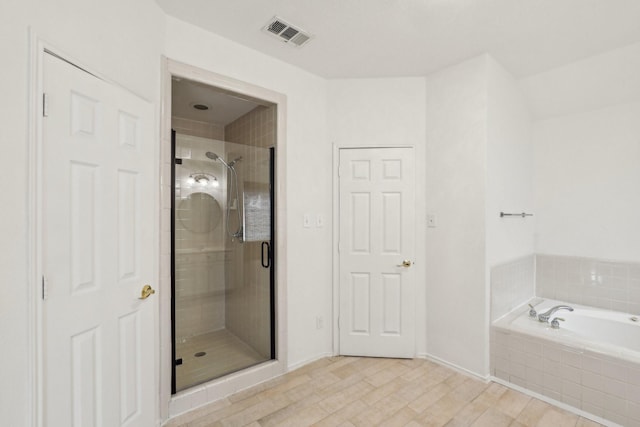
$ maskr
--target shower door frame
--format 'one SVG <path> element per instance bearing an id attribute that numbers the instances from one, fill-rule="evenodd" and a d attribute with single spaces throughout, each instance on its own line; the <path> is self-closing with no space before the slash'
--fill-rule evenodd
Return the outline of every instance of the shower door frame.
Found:
<path id="1" fill-rule="evenodd" d="M 256 147 L 269 153 L 269 170 L 267 175 L 269 186 L 269 208 L 270 222 L 269 227 L 270 239 L 261 243 L 268 243 L 268 266 L 264 266 L 264 247 L 261 248 L 262 260 L 262 268 L 268 268 L 269 288 L 269 296 L 268 300 L 269 314 L 268 326 L 269 330 L 269 359 L 249 365 L 237 370 L 232 370 L 220 375 L 212 377 L 203 382 L 197 382 L 177 391 L 177 372 L 176 367 L 183 364 L 182 358 L 178 358 L 176 339 L 176 325 L 178 321 L 176 313 L 176 194 L 177 166 L 185 167 L 185 160 L 189 161 L 190 159 L 177 158 L 177 141 L 178 135 L 187 136 L 179 133 L 172 128 L 171 133 L 171 180 L 172 184 L 171 189 L 171 318 L 172 354 L 171 394 L 174 395 L 180 392 L 252 367 L 276 359 L 277 355 L 275 330 L 276 332 L 275 273 L 276 257 L 273 248 L 276 244 L 275 209 L 275 194 L 274 190 L 275 180 L 275 147 L 264 148 Z M 223 144 L 243 145 L 222 140 Z M 244 209 L 243 207 L 242 221 L 244 225 Z M 241 229 L 246 230 L 245 224 Z"/>
<path id="2" fill-rule="evenodd" d="M 164 57 L 162 61 L 161 142 L 161 211 L 160 262 L 161 268 L 160 295 L 160 404 L 161 418 L 165 420 L 192 407 L 215 401 L 232 393 L 283 374 L 288 368 L 286 327 L 287 323 L 286 286 L 287 257 L 284 234 L 286 227 L 286 195 L 284 190 L 286 181 L 286 95 Z M 171 395 L 172 385 L 173 347 L 171 329 L 171 239 L 171 189 L 174 185 L 171 179 L 171 85 L 173 77 L 184 78 L 261 101 L 266 101 L 277 105 L 277 133 L 274 151 L 273 189 L 275 202 L 272 225 L 275 230 L 272 240 L 275 244 L 273 259 L 278 259 L 272 269 L 273 308 L 275 352 L 275 358 L 254 366 Z"/>

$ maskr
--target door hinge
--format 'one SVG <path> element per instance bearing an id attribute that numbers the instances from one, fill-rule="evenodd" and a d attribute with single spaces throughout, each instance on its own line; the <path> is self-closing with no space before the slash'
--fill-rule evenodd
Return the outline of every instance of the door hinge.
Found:
<path id="1" fill-rule="evenodd" d="M 341 328 L 341 318 L 342 317 L 338 316 L 338 326 L 337 324 L 339 331 Z"/>
<path id="2" fill-rule="evenodd" d="M 44 93 L 43 94 L 43 100 L 42 98 L 43 104 L 43 112 L 42 110 L 43 117 L 48 117 L 49 113 L 48 98 L 48 94 Z"/>
<path id="3" fill-rule="evenodd" d="M 48 297 L 48 286 L 47 281 L 44 275 L 42 276 L 41 285 L 41 295 L 43 300 L 46 300 Z"/>

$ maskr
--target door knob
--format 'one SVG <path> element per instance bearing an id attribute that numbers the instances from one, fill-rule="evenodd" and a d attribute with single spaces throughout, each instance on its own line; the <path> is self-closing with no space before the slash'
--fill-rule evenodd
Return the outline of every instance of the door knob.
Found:
<path id="1" fill-rule="evenodd" d="M 142 295 L 138 298 L 143 300 L 149 297 L 150 295 L 155 293 L 155 290 L 149 285 L 145 285 L 142 289 L 141 294 Z"/>
<path id="2" fill-rule="evenodd" d="M 412 261 L 408 260 L 403 260 L 402 264 L 396 265 L 399 267 L 410 267 L 412 265 Z"/>

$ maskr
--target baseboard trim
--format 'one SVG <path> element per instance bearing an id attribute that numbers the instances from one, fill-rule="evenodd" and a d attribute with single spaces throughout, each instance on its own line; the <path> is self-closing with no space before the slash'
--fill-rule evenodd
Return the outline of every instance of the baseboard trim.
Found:
<path id="1" fill-rule="evenodd" d="M 336 355 L 332 352 L 326 352 L 319 355 L 314 356 L 311 358 L 292 364 L 287 367 L 287 373 L 294 371 L 307 365 L 323 358 L 335 356 Z"/>
<path id="2" fill-rule="evenodd" d="M 483 376 L 477 373 L 450 362 L 428 353 L 420 353 L 415 356 L 418 358 L 426 359 L 447 367 L 457 371 L 461 373 L 472 377 L 480 380 L 486 383 L 487 382 L 491 381 L 490 375 Z"/>

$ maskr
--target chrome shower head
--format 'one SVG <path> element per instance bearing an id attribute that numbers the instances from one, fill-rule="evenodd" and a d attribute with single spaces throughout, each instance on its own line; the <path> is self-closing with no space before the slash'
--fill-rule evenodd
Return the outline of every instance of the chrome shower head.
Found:
<path id="1" fill-rule="evenodd" d="M 216 161 L 216 160 L 219 161 L 228 168 L 230 167 L 220 156 L 215 153 L 211 152 L 206 152 L 205 155 L 210 159 Z"/>

